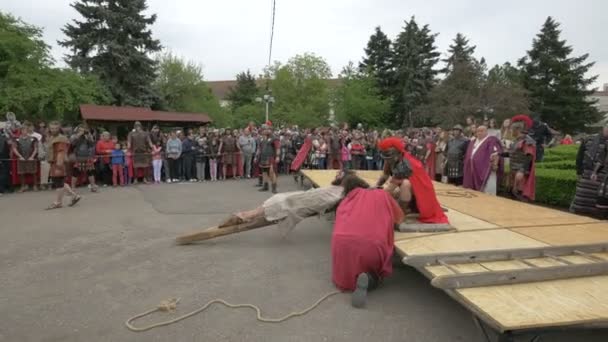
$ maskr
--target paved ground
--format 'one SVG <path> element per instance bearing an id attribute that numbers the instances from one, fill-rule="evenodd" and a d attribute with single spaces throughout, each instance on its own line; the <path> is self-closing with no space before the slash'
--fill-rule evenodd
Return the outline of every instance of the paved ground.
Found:
<path id="1" fill-rule="evenodd" d="M 178 324 L 142 333 L 129 332 L 123 325 L 126 318 L 156 305 L 160 300 L 175 296 L 182 297 L 181 312 L 188 311 L 213 298 L 259 304 L 267 316 L 278 316 L 308 306 L 323 294 L 334 289 L 330 280 L 330 245 L 331 223 L 313 217 L 302 223 L 288 241 L 282 241 L 273 227 L 226 237 L 193 246 L 173 246 L 173 237 L 194 229 L 211 226 L 233 210 L 254 207 L 269 195 L 255 192 L 251 182 L 230 182 L 226 183 L 184 184 L 133 187 L 121 189 L 104 189 L 98 194 L 87 194 L 77 207 L 47 212 L 42 210 L 52 198 L 51 192 L 0 196 L 0 341 L 341 341 L 483 341 L 468 312 L 441 292 L 432 288 L 426 279 L 414 271 L 398 265 L 382 289 L 372 294 L 366 310 L 351 309 L 348 295 L 333 297 L 308 315 L 275 325 L 258 323 L 248 309 L 232 310 L 218 306 Z M 546 335 L 545 341 L 607 341 L 608 333 L 585 333 Z M 283 178 L 280 190 L 296 189 L 290 178 Z M 159 320 L 168 318 L 159 314 L 154 319 Z"/>

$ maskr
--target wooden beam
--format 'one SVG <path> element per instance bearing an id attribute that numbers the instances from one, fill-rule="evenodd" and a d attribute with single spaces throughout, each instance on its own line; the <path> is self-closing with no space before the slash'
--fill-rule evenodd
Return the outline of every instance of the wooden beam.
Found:
<path id="1" fill-rule="evenodd" d="M 596 253 L 608 251 L 608 243 L 604 242 L 603 243 L 540 247 L 515 249 L 479 251 L 474 251 L 451 253 L 443 253 L 405 256 L 402 260 L 404 264 L 409 265 L 415 268 L 439 264 L 439 260 L 451 264 L 474 263 L 490 261 L 499 261 L 517 259 L 535 258 L 546 257 L 548 253 L 553 256 L 568 255 L 574 254 L 574 250 L 587 253 Z"/>
<path id="2" fill-rule="evenodd" d="M 585 264 L 578 264 L 558 266 L 530 268 L 521 269 L 486 272 L 463 273 L 438 276 L 431 281 L 432 286 L 442 289 L 455 289 L 514 284 L 563 279 L 595 276 L 608 274 L 608 261 Z"/>
<path id="3" fill-rule="evenodd" d="M 275 223 L 267 221 L 264 217 L 259 217 L 250 222 L 224 227 L 213 227 L 197 232 L 175 238 L 178 245 L 185 245 L 214 238 L 221 236 L 237 233 L 267 226 L 273 225 Z"/>

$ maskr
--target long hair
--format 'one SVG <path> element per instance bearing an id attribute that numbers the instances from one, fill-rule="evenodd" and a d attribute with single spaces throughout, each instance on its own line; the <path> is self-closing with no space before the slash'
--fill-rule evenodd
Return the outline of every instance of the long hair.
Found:
<path id="1" fill-rule="evenodd" d="M 355 174 L 347 174 L 342 180 L 342 185 L 344 189 L 343 193 L 343 197 L 346 197 L 351 191 L 355 189 L 360 188 L 366 189 L 369 188 L 369 185 L 366 181 L 359 177 Z"/>

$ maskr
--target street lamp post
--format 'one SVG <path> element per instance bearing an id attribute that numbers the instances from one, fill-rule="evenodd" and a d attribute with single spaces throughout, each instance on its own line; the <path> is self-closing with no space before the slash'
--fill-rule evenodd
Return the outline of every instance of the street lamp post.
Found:
<path id="1" fill-rule="evenodd" d="M 260 102 L 258 103 L 264 102 L 265 104 L 265 122 L 268 122 L 269 120 L 269 105 L 275 102 L 275 98 L 271 95 L 270 94 L 266 94 L 261 97 L 256 98 L 256 102 Z"/>

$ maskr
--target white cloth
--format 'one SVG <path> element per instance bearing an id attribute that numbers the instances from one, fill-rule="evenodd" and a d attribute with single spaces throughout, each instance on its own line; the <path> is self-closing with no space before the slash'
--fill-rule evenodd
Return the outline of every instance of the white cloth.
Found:
<path id="1" fill-rule="evenodd" d="M 327 187 L 323 187 L 306 191 L 299 191 L 276 194 L 263 203 L 264 213 L 265 218 L 269 221 L 279 221 L 279 228 L 284 236 L 294 229 L 297 223 L 308 217 L 322 214 L 339 202 L 342 196 L 343 188 L 339 186 L 331 186 Z"/>
<path id="2" fill-rule="evenodd" d="M 495 196 L 497 193 L 497 175 L 495 171 L 492 171 L 487 180 L 486 184 L 482 190 L 482 192 Z"/>

